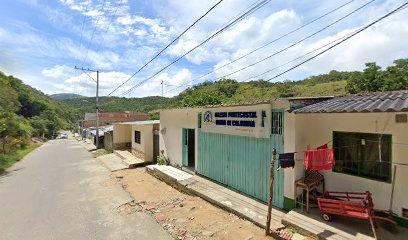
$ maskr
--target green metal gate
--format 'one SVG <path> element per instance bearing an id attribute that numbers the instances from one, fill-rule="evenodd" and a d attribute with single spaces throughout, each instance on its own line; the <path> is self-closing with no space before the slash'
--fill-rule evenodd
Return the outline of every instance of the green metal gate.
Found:
<path id="1" fill-rule="evenodd" d="M 276 147 L 278 153 L 283 152 L 283 126 L 281 134 L 272 134 L 270 138 L 257 138 L 213 133 L 203 132 L 199 128 L 198 135 L 198 165 L 197 169 L 198 173 L 209 178 L 238 190 L 249 195 L 266 202 L 269 194 L 269 170 L 273 146 Z M 275 168 L 274 198 L 272 203 L 278 207 L 283 208 L 283 171 L 277 171 L 277 162 Z M 282 117 L 280 123 L 283 123 L 283 110 L 278 110 L 280 116 Z"/>

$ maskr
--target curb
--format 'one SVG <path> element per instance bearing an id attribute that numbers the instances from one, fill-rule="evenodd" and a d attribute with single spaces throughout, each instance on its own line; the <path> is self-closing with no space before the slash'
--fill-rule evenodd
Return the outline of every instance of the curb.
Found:
<path id="1" fill-rule="evenodd" d="M 241 213 L 240 212 L 229 207 L 228 206 L 216 201 L 209 197 L 193 189 L 189 188 L 188 184 L 184 184 L 169 176 L 151 167 L 148 166 L 145 168 L 146 172 L 176 189 L 186 194 L 191 195 L 197 196 L 215 206 L 223 210 L 233 214 L 240 218 L 244 219 L 265 230 L 266 225 L 258 222 Z M 284 239 L 279 236 L 273 229 L 270 236 L 276 239 Z"/>

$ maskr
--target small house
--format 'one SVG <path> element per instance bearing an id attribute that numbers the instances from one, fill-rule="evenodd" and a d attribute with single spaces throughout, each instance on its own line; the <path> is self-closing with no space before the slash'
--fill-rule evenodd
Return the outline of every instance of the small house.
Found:
<path id="1" fill-rule="evenodd" d="M 307 98 L 288 100 L 282 102 L 261 102 L 235 105 L 161 110 L 160 115 L 161 122 L 160 137 L 160 147 L 173 165 L 177 165 L 188 171 L 194 172 L 223 184 L 260 200 L 266 202 L 268 197 L 270 172 L 269 168 L 272 156 L 272 151 L 275 147 L 280 154 L 286 150 L 285 144 L 290 142 L 293 135 L 291 125 L 284 124 L 288 116 L 286 112 L 292 108 L 299 107 L 332 98 L 330 96 L 320 98 Z M 293 171 L 277 171 L 278 166 L 276 161 L 275 171 L 274 194 L 273 205 L 282 208 L 290 208 L 293 201 Z"/>
<path id="2" fill-rule="evenodd" d="M 295 207 L 295 201 L 301 192 L 295 189 L 295 182 L 305 176 L 304 152 L 325 145 L 334 150 L 335 163 L 330 170 L 318 171 L 323 175 L 326 189 L 330 191 L 371 191 L 377 208 L 389 209 L 391 191 L 394 186 L 393 210 L 405 222 L 408 216 L 408 196 L 403 185 L 408 182 L 408 125 L 407 121 L 408 105 L 408 90 L 395 92 L 375 93 L 334 97 L 288 98 L 271 101 L 246 104 L 175 109 L 165 109 L 160 111 L 160 147 L 173 165 L 179 166 L 187 171 L 194 172 L 230 187 L 245 194 L 266 202 L 268 196 L 269 168 L 274 147 L 278 153 L 295 153 L 295 167 L 279 169 L 279 158 L 274 168 L 275 179 L 273 205 L 288 210 Z M 393 185 L 394 166 L 397 166 L 396 178 Z"/>
<path id="3" fill-rule="evenodd" d="M 159 135 L 160 121 L 156 120 L 150 121 L 139 121 L 129 122 L 115 123 L 113 126 L 113 141 L 112 145 L 114 150 L 126 150 L 132 153 L 136 157 L 145 162 L 154 162 L 157 160 L 157 156 L 159 156 Z"/>

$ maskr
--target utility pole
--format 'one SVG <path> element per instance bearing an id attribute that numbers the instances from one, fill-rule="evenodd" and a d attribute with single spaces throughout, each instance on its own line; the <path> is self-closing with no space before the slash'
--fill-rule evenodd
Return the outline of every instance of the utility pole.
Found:
<path id="1" fill-rule="evenodd" d="M 162 89 L 162 98 L 163 96 L 163 80 L 161 81 Z"/>
<path id="2" fill-rule="evenodd" d="M 92 70 L 88 68 L 87 69 L 83 68 L 84 67 L 79 68 L 75 66 L 75 69 L 80 70 L 81 70 L 87 74 L 91 79 L 95 81 L 87 72 L 96 72 L 96 77 L 97 75 L 96 82 L 96 107 L 95 105 L 96 113 L 96 149 L 99 149 L 99 95 L 99 70 Z"/>
<path id="3" fill-rule="evenodd" d="M 272 155 L 272 159 L 270 165 L 270 184 L 269 193 L 268 206 L 267 219 L 265 232 L 265 236 L 271 235 L 270 231 L 271 219 L 272 210 L 273 196 L 274 175 L 274 167 L 276 159 L 276 150 L 277 149 L 273 148 Z"/>

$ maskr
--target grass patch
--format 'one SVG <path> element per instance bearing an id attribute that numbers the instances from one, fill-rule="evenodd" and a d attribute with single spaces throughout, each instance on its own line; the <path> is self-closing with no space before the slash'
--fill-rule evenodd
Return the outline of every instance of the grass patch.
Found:
<path id="1" fill-rule="evenodd" d="M 40 146 L 40 144 L 31 144 L 15 151 L 4 154 L 5 153 L 0 154 L 0 174 L 4 173 L 6 170 L 8 168 L 14 164 L 16 162 L 20 160 L 29 153 Z"/>
<path id="2" fill-rule="evenodd" d="M 113 152 L 108 151 L 104 149 L 99 149 L 97 150 L 96 150 L 92 153 L 95 159 L 96 158 L 100 156 L 112 153 Z"/>

